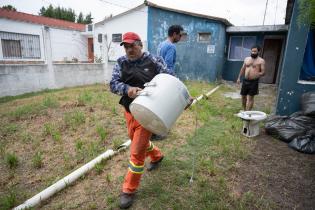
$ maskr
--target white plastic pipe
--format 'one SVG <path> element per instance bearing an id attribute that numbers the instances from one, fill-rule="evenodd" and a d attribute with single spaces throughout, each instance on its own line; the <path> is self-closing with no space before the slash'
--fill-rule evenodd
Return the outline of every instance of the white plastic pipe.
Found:
<path id="1" fill-rule="evenodd" d="M 200 101 L 205 95 L 207 97 L 214 93 L 220 86 L 220 85 L 216 87 L 204 95 L 201 95 L 195 99 L 194 100 L 191 105 L 193 105 L 197 102 Z"/>
<path id="2" fill-rule="evenodd" d="M 44 190 L 26 201 L 22 204 L 14 208 L 14 210 L 20 210 L 32 207 L 47 199 L 56 193 L 60 191 L 75 181 L 80 177 L 89 171 L 94 168 L 95 165 L 99 163 L 103 160 L 108 158 L 116 154 L 122 150 L 130 146 L 132 140 L 128 140 L 117 148 L 117 151 L 109 150 L 102 154 L 97 157 L 65 177 Z M 209 96 L 217 90 L 220 86 L 217 86 L 217 87 L 208 92 L 205 96 L 207 97 Z M 193 101 L 192 105 L 203 98 L 204 95 L 202 95 L 198 97 Z"/>
<path id="3" fill-rule="evenodd" d="M 47 199 L 53 195 L 69 185 L 75 181 L 80 177 L 92 169 L 95 165 L 99 163 L 103 160 L 108 158 L 116 154 L 130 145 L 131 141 L 129 140 L 117 148 L 117 152 L 110 149 L 105 152 L 89 162 L 65 177 L 44 190 L 26 201 L 22 204 L 14 208 L 14 210 L 26 209 L 27 208 L 33 207 L 43 201 Z"/>

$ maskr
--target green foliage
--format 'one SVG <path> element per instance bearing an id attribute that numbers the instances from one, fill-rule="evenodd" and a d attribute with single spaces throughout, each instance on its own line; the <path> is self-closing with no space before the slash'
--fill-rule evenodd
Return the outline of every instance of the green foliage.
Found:
<path id="1" fill-rule="evenodd" d="M 39 15 L 42 16 L 54 18 L 68 21 L 73 22 L 75 22 L 83 24 L 91 24 L 93 19 L 91 13 L 89 13 L 84 19 L 84 15 L 80 12 L 78 17 L 76 20 L 76 15 L 74 10 L 70 8 L 64 8 L 59 6 L 55 7 L 50 4 L 46 9 L 46 7 L 42 7 L 39 12 Z"/>
<path id="2" fill-rule="evenodd" d="M 68 21 L 75 22 L 75 19 L 76 15 L 74 10 L 70 8 L 67 9 L 59 6 L 58 7 L 54 7 L 50 4 L 47 8 L 43 7 L 40 10 L 39 15 L 42 16 L 54 18 Z"/>
<path id="3" fill-rule="evenodd" d="M 105 140 L 106 136 L 107 136 L 107 132 L 105 130 L 102 126 L 97 126 L 96 129 L 97 132 L 100 137 L 100 138 L 102 141 Z"/>
<path id="4" fill-rule="evenodd" d="M 91 13 L 87 14 L 85 18 L 83 23 L 86 24 L 91 24 L 93 19 Z"/>
<path id="5" fill-rule="evenodd" d="M 45 136 L 49 135 L 54 139 L 52 140 L 59 141 L 61 140 L 61 134 L 57 127 L 54 124 L 50 123 L 45 123 L 44 126 L 44 132 L 43 132 Z"/>
<path id="6" fill-rule="evenodd" d="M 16 120 L 24 119 L 31 116 L 32 115 L 39 115 L 43 113 L 43 111 L 47 108 L 42 105 L 37 103 L 32 103 L 34 104 L 29 104 L 21 106 L 17 108 L 13 111 L 9 112 L 9 116 L 15 119 Z"/>
<path id="7" fill-rule="evenodd" d="M 37 151 L 33 157 L 32 162 L 34 167 L 36 168 L 40 168 L 42 167 L 42 163 L 43 157 L 42 159 L 42 154 L 39 150 L 38 153 Z"/>
<path id="8" fill-rule="evenodd" d="M 17 10 L 14 6 L 10 5 L 7 5 L 3 6 L 0 8 L 13 11 L 17 11 Z"/>
<path id="9" fill-rule="evenodd" d="M 18 157 L 13 153 L 7 153 L 5 157 L 5 159 L 7 166 L 11 169 L 16 168 L 18 165 Z"/>
<path id="10" fill-rule="evenodd" d="M 301 0 L 297 1 L 299 8 L 298 20 L 298 24 L 301 25 L 305 23 L 306 24 L 311 24 L 312 27 L 315 28 L 315 0 Z"/>
<path id="11" fill-rule="evenodd" d="M 103 170 L 105 166 L 105 161 L 101 161 L 101 162 L 96 164 L 95 167 L 95 171 L 98 173 L 96 174 L 101 174 L 101 173 Z"/>
<path id="12" fill-rule="evenodd" d="M 18 125 L 14 123 L 12 123 L 5 125 L 6 126 L 0 128 L 0 132 L 1 136 L 7 136 L 12 135 L 17 132 L 19 127 L 18 126 Z"/>
<path id="13" fill-rule="evenodd" d="M 86 105 L 88 103 L 92 101 L 93 97 L 91 93 L 92 92 L 86 91 L 82 92 L 84 93 L 80 93 L 80 96 L 79 94 L 77 101 L 78 99 L 78 104 L 82 106 L 82 105 Z"/>
<path id="14" fill-rule="evenodd" d="M 77 19 L 77 23 L 82 23 L 83 25 L 84 21 L 84 20 L 82 12 L 80 12 Z"/>
<path id="15" fill-rule="evenodd" d="M 65 114 L 64 119 L 66 126 L 70 126 L 72 129 L 76 129 L 78 126 L 84 123 L 86 118 L 84 113 L 80 111 L 73 111 L 75 112 L 70 112 Z"/>
<path id="16" fill-rule="evenodd" d="M 0 209 L 4 210 L 8 210 L 14 207 L 17 203 L 17 197 L 16 192 L 15 192 L 11 190 L 10 189 L 10 193 L 0 197 Z"/>
<path id="17" fill-rule="evenodd" d="M 80 139 L 78 139 L 75 143 L 75 147 L 77 151 L 81 151 L 83 147 L 83 141 Z"/>
<path id="18" fill-rule="evenodd" d="M 55 108 L 59 106 L 57 105 L 59 105 L 57 100 L 56 97 L 55 97 L 51 95 L 47 96 L 46 96 L 43 101 L 43 106 L 51 108 Z"/>

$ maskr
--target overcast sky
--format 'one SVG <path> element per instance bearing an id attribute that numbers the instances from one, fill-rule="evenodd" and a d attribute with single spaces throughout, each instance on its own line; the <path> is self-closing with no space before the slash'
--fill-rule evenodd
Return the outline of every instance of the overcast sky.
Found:
<path id="1" fill-rule="evenodd" d="M 213 16 L 221 17 L 227 19 L 233 24 L 238 26 L 249 25 L 262 25 L 267 0 L 207 0 L 151 0 L 151 2 L 162 6 Z M 81 12 L 85 15 L 91 12 L 92 16 L 94 19 L 94 23 L 100 21 L 111 14 L 116 15 L 127 10 L 143 3 L 143 0 L 84 0 L 80 1 L 76 0 L 0 0 L 0 6 L 8 5 L 9 4 L 17 8 L 18 11 L 37 15 L 42 6 L 46 7 L 50 4 L 57 6 L 74 9 L 77 15 Z M 284 21 L 286 5 L 287 0 L 269 0 L 266 14 L 265 25 L 284 24 Z"/>

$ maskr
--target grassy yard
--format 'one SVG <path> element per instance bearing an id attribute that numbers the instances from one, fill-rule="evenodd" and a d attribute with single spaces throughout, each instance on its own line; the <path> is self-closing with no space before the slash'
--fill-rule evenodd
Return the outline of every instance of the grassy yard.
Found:
<path id="1" fill-rule="evenodd" d="M 116 147 L 128 139 L 122 109 L 118 103 L 119 97 L 109 92 L 108 86 L 100 85 L 89 86 L 50 91 L 13 97 L 0 98 L 0 209 L 9 209 L 18 205 L 108 149 Z M 154 142 L 165 154 L 162 166 L 156 171 L 144 173 L 133 209 L 268 209 L 272 209 L 276 207 L 273 202 L 260 197 L 249 191 L 240 195 L 233 190 L 233 175 L 239 166 L 241 161 L 247 157 L 251 147 L 255 140 L 245 138 L 240 133 L 243 122 L 234 116 L 241 108 L 240 101 L 222 97 L 223 93 L 233 91 L 229 86 L 222 85 L 219 90 L 212 95 L 206 100 L 201 101 L 182 114 L 166 140 Z M 119 194 L 124 175 L 127 169 L 128 152 L 124 152 L 107 161 L 100 164 L 91 172 L 35 209 L 117 209 Z M 195 82 L 186 82 L 192 96 L 198 96 L 214 88 L 215 84 Z M 260 109 L 266 111 L 270 111 L 269 105 L 262 103 Z"/>

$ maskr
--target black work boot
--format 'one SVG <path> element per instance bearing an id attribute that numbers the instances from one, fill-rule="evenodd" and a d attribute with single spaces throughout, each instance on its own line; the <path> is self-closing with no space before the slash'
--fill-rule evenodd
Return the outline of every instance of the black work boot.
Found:
<path id="1" fill-rule="evenodd" d="M 163 136 L 155 134 L 152 134 L 151 139 L 149 140 L 154 141 L 164 140 L 167 136 Z"/>
<path id="2" fill-rule="evenodd" d="M 154 169 L 158 168 L 164 157 L 163 155 L 158 161 L 154 162 L 150 162 L 148 166 L 147 167 L 148 172 L 149 171 L 156 170 Z"/>
<path id="3" fill-rule="evenodd" d="M 123 193 L 123 191 L 120 195 L 120 202 L 119 207 L 122 209 L 126 209 L 130 207 L 133 203 L 135 197 L 135 193 Z"/>

